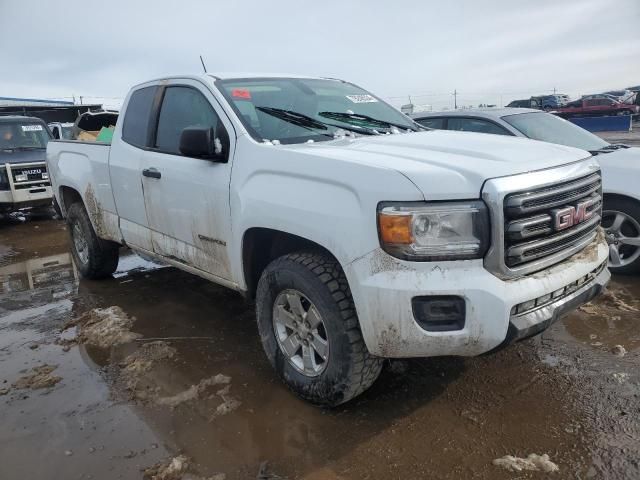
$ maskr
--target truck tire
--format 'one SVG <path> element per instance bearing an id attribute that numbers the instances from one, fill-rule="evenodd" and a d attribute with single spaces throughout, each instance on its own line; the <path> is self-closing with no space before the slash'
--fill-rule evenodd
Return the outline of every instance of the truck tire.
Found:
<path id="1" fill-rule="evenodd" d="M 640 272 L 640 202 L 631 199 L 618 197 L 610 198 L 604 198 L 602 225 L 605 231 L 610 250 L 609 268 L 612 273 L 619 274 L 631 274 Z"/>
<path id="2" fill-rule="evenodd" d="M 382 369 L 383 359 L 370 355 L 364 342 L 347 280 L 338 262 L 327 254 L 315 252 L 300 252 L 283 256 L 271 262 L 264 271 L 259 281 L 256 297 L 256 311 L 258 327 L 263 347 L 271 364 L 285 384 L 301 398 L 317 405 L 334 406 L 344 403 L 367 390 L 377 379 Z"/>
<path id="3" fill-rule="evenodd" d="M 77 201 L 71 205 L 67 211 L 67 222 L 69 231 L 72 256 L 79 271 L 84 278 L 93 279 L 101 279 L 109 276 L 117 269 L 119 257 L 119 244 L 98 238 L 94 230 L 84 206 Z"/>

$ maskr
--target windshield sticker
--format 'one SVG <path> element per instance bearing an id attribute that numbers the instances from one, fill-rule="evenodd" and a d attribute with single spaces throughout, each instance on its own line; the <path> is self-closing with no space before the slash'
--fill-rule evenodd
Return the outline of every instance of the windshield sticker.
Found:
<path id="1" fill-rule="evenodd" d="M 379 101 L 371 95 L 367 94 L 362 94 L 364 95 L 346 95 L 346 98 L 350 100 L 351 102 L 356 103 L 375 103 Z"/>
<path id="2" fill-rule="evenodd" d="M 245 89 L 233 89 L 232 92 L 232 97 L 236 98 L 245 99 L 251 99 L 251 94 L 249 90 Z"/>
<path id="3" fill-rule="evenodd" d="M 22 125 L 21 127 L 23 132 L 34 131 L 42 131 L 43 129 L 41 125 Z"/>

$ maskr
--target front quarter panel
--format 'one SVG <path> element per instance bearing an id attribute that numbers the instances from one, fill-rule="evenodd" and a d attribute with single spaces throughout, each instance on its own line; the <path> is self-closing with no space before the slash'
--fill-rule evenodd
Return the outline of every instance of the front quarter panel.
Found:
<path id="1" fill-rule="evenodd" d="M 233 251 L 235 276 L 239 281 L 241 288 L 246 288 L 242 268 L 242 240 L 245 232 L 252 227 L 268 228 L 296 235 L 315 242 L 330 251 L 344 268 L 349 262 L 379 247 L 376 213 L 379 201 L 417 201 L 425 199 L 417 187 L 401 174 L 391 169 L 364 165 L 325 157 L 308 152 L 302 153 L 286 146 L 259 144 L 242 135 L 238 140 L 231 185 L 231 209 L 233 224 Z"/>

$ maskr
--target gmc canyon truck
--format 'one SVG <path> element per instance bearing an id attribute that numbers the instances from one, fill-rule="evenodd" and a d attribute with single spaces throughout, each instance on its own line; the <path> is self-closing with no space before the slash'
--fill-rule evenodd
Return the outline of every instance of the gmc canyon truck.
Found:
<path id="1" fill-rule="evenodd" d="M 72 255 L 83 277 L 106 278 L 116 269 L 121 245 L 243 293 L 255 301 L 258 330 L 266 355 L 281 379 L 299 396 L 314 403 L 333 407 L 364 392 L 378 377 L 386 357 L 476 356 L 541 332 L 553 321 L 597 295 L 609 280 L 607 244 L 599 227 L 601 211 L 601 174 L 597 163 L 586 151 L 524 139 L 467 133 L 426 130 L 376 96 L 351 83 L 335 79 L 271 76 L 201 75 L 164 78 L 135 86 L 126 98 L 110 145 L 98 142 L 50 141 L 47 156 L 57 201 L 69 225 Z"/>
<path id="2" fill-rule="evenodd" d="M 47 210 L 51 207 L 53 195 L 45 162 L 46 154 L 46 147 L 51 135 L 45 123 L 38 118 L 18 116 L 0 116 L 0 214 L 4 214 L 24 210 L 31 210 L 38 209 Z"/>

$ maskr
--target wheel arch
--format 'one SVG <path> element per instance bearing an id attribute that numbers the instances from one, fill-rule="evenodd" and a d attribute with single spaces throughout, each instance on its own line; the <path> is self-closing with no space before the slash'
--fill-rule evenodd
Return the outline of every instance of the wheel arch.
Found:
<path id="1" fill-rule="evenodd" d="M 68 186 L 64 185 L 59 187 L 59 191 L 60 207 L 65 216 L 69 208 L 72 204 L 77 202 L 84 203 L 81 195 L 75 188 Z"/>
<path id="2" fill-rule="evenodd" d="M 633 202 L 639 205 L 640 205 L 640 199 L 632 197 L 632 196 L 620 193 L 608 192 L 603 193 L 603 197 L 605 201 L 610 200 L 624 200 Z"/>
<path id="3" fill-rule="evenodd" d="M 287 232 L 275 229 L 262 227 L 252 227 L 245 231 L 242 238 L 242 272 L 246 287 L 246 297 L 254 299 L 258 282 L 262 273 L 269 263 L 277 258 L 287 254 L 302 250 L 309 251 L 323 252 L 340 263 L 335 255 L 326 247 L 312 240 Z"/>

